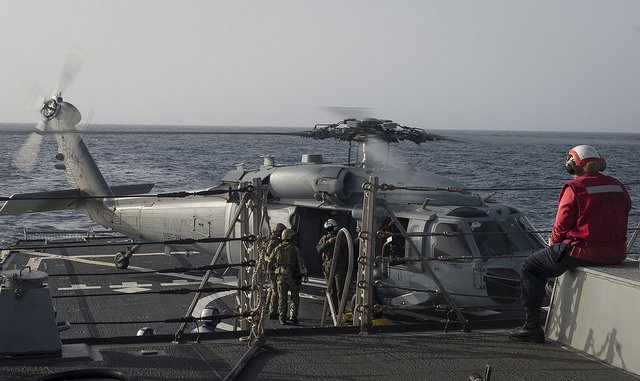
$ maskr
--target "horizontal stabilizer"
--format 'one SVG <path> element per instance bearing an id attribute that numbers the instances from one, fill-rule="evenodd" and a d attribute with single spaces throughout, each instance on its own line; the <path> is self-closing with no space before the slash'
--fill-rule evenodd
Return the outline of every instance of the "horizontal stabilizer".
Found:
<path id="1" fill-rule="evenodd" d="M 18 215 L 26 213 L 55 211 L 56 210 L 74 209 L 78 198 L 83 196 L 79 189 L 71 189 L 66 190 L 43 192 L 25 193 L 12 195 L 8 201 L 4 204 L 0 210 L 0 215 Z M 111 187 L 112 192 L 114 196 L 124 196 L 147 193 L 154 187 L 153 183 L 141 184 L 117 186 Z"/>
<path id="2" fill-rule="evenodd" d="M 44 212 L 56 210 L 72 209 L 81 193 L 79 189 L 72 189 L 67 190 L 44 192 L 27 193 L 12 195 L 0 210 L 0 215 L 19 215 L 25 213 L 40 212 Z"/>
<path id="3" fill-rule="evenodd" d="M 155 183 L 147 183 L 145 184 L 138 184 L 130 185 L 114 186 L 110 187 L 111 190 L 114 196 L 119 197 L 140 194 L 145 194 L 149 192 L 153 187 Z"/>

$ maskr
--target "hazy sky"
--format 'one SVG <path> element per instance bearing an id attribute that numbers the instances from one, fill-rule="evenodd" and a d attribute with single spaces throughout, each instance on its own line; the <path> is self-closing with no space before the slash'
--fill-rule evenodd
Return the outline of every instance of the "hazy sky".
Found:
<path id="1" fill-rule="evenodd" d="M 0 122 L 35 122 L 39 116 L 19 99 L 37 82 L 49 96 L 60 73 L 66 50 L 77 46 L 88 52 L 85 64 L 63 95 L 86 115 L 93 109 L 92 123 L 282 126 L 310 127 L 319 122 L 333 122 L 340 118 L 325 108 L 331 106 L 369 108 L 371 116 L 389 118 L 406 125 L 431 129 L 490 129 L 612 131 L 640 132 L 640 0 L 431 1 L 353 1 L 349 0 L 293 1 L 240 1 L 76 0 L 56 1 L 34 0 L 0 0 L 1 91 L 0 100 Z"/>

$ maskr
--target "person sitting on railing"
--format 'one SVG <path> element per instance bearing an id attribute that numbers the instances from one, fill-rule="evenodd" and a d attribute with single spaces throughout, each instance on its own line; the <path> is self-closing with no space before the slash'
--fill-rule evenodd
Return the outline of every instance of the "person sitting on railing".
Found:
<path id="1" fill-rule="evenodd" d="M 574 178 L 565 183 L 560 193 L 558 209 L 549 247 L 541 250 L 528 257 L 523 265 L 521 282 L 526 318 L 524 326 L 512 332 L 509 337 L 514 340 L 543 343 L 545 339 L 540 322 L 540 309 L 545 293 L 546 278 L 559 276 L 569 269 L 581 266 L 592 266 L 621 263 L 626 257 L 626 237 L 629 211 L 631 207 L 631 199 L 624 185 L 614 178 L 599 173 L 606 168 L 606 163 L 595 148 L 587 145 L 580 145 L 571 149 L 566 157 L 565 168 Z"/>

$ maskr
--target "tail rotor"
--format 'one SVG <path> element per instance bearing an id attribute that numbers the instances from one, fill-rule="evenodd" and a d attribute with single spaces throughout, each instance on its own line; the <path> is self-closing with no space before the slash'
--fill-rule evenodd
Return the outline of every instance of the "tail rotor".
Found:
<path id="1" fill-rule="evenodd" d="M 52 97 L 48 99 L 42 97 L 40 91 L 29 91 L 30 95 L 25 97 L 25 101 L 31 105 L 38 101 L 42 119 L 36 125 L 34 131 L 30 133 L 28 137 L 19 150 L 13 160 L 14 166 L 22 172 L 30 172 L 35 168 L 43 139 L 43 135 L 47 132 L 49 121 L 55 117 L 59 111 L 60 104 L 62 101 L 62 92 L 72 83 L 85 61 L 87 55 L 85 51 L 79 48 L 75 48 L 69 50 L 65 56 L 61 74 L 55 86 L 55 89 Z M 35 85 L 31 85 L 31 90 L 35 90 Z"/>

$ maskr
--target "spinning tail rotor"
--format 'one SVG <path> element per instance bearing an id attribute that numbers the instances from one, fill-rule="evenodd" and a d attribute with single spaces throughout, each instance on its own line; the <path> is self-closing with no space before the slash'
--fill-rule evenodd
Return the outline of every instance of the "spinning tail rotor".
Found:
<path id="1" fill-rule="evenodd" d="M 36 124 L 35 129 L 28 137 L 19 150 L 13 161 L 14 166 L 23 172 L 29 172 L 33 170 L 37 163 L 38 156 L 43 139 L 43 135 L 49 130 L 49 122 L 60 113 L 60 106 L 63 101 L 62 96 L 62 92 L 72 83 L 83 64 L 87 53 L 80 49 L 74 49 L 68 51 L 63 62 L 63 66 L 61 75 L 56 84 L 53 95 L 48 99 L 39 95 L 31 97 L 32 101 L 36 99 L 43 99 L 42 106 L 40 110 L 41 120 Z"/>

